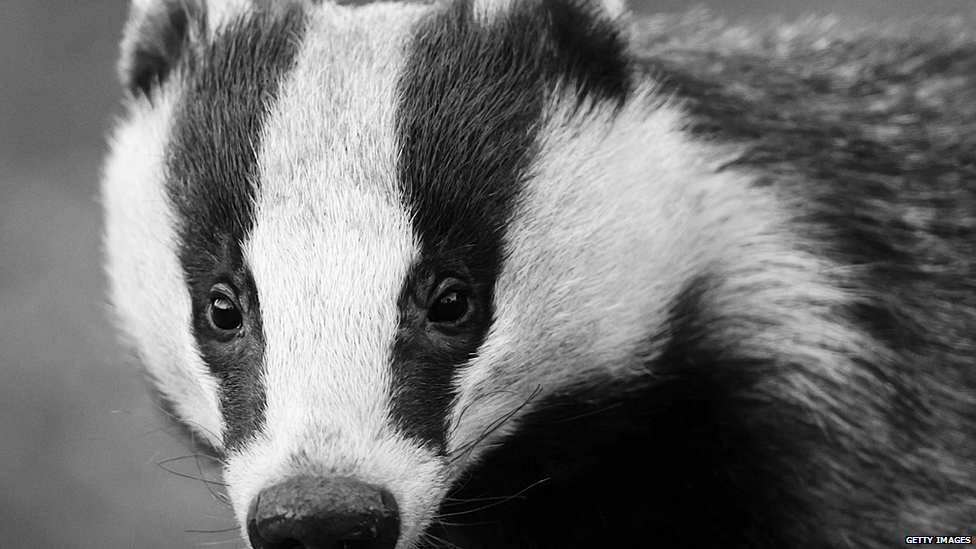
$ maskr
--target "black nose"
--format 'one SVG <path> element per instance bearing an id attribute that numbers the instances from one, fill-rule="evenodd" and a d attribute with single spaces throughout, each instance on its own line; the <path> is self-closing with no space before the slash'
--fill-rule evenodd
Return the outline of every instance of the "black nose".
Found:
<path id="1" fill-rule="evenodd" d="M 295 477 L 260 492 L 250 505 L 247 521 L 248 536 L 254 549 L 393 549 L 397 541 L 400 525 L 398 506 L 392 494 L 387 490 L 349 478 Z"/>

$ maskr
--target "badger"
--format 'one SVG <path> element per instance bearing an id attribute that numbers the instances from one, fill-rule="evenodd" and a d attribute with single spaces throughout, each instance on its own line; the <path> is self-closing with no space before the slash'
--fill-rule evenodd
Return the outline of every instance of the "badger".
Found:
<path id="1" fill-rule="evenodd" d="M 255 549 L 586 548 L 600 547 L 889 548 L 911 536 L 973 536 L 976 514 L 976 45 L 969 22 L 946 20 L 900 29 L 857 30 L 825 18 L 744 30 L 699 12 L 639 19 L 613 0 L 455 0 L 354 5 L 294 0 L 134 0 L 122 44 L 120 75 L 127 92 L 104 169 L 105 249 L 111 300 L 120 326 L 175 415 L 219 453 L 229 500 L 246 544 Z"/>

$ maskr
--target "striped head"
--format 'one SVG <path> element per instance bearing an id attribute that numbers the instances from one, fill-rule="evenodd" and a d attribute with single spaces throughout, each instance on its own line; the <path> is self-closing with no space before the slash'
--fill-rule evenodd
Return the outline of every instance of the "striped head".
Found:
<path id="1" fill-rule="evenodd" d="M 581 386 L 642 375 L 653 339 L 685 281 L 711 261 L 738 256 L 731 242 L 774 249 L 781 245 L 767 228 L 778 222 L 733 174 L 716 175 L 703 159 L 715 155 L 681 137 L 679 112 L 638 79 L 628 60 L 618 6 L 580 0 L 470 1 L 347 6 L 324 2 L 237 0 L 135 0 L 123 43 L 122 78 L 130 93 L 105 169 L 106 247 L 112 298 L 123 328 L 176 413 L 225 456 L 228 493 L 245 535 L 254 547 L 418 547 L 431 542 L 451 490 L 491 451 L 518 433 L 521 419 L 547 398 L 574 394 Z M 723 214 L 731 208 L 750 213 L 748 227 Z"/>

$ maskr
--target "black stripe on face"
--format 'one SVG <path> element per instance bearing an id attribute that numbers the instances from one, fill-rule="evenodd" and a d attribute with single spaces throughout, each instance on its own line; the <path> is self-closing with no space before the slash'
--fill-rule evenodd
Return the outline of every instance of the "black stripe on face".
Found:
<path id="1" fill-rule="evenodd" d="M 398 176 L 404 201 L 412 215 L 413 229 L 422 244 L 421 257 L 412 267 L 401 292 L 399 329 L 392 353 L 392 419 L 402 432 L 443 452 L 446 444 L 448 409 L 454 398 L 452 383 L 456 368 L 471 359 L 483 342 L 493 318 L 493 288 L 504 257 L 503 240 L 533 157 L 547 102 L 558 89 L 569 89 L 578 106 L 606 100 L 619 107 L 625 101 L 629 87 L 629 73 L 621 42 L 612 24 L 591 14 L 585 5 L 545 2 L 515 2 L 513 10 L 488 23 L 475 22 L 469 2 L 456 2 L 419 23 L 398 88 L 397 135 L 400 150 Z M 457 323 L 432 322 L 431 307 L 452 291 L 465 297 L 469 313 Z"/>
<path id="2" fill-rule="evenodd" d="M 178 218 L 180 239 L 180 259 L 192 299 L 194 335 L 204 360 L 220 382 L 220 406 L 227 425 L 223 442 L 229 450 L 237 449 L 258 430 L 264 420 L 265 396 L 261 381 L 264 341 L 255 284 L 243 256 L 242 245 L 254 225 L 254 199 L 258 182 L 256 151 L 260 144 L 261 128 L 283 77 L 293 67 L 307 19 L 297 4 L 279 9 L 260 11 L 232 23 L 200 51 L 195 63 L 184 69 L 187 83 L 175 116 L 174 131 L 167 158 L 170 177 L 167 189 Z M 230 305 L 243 314 L 239 330 L 226 330 L 217 325 L 226 324 Z"/>

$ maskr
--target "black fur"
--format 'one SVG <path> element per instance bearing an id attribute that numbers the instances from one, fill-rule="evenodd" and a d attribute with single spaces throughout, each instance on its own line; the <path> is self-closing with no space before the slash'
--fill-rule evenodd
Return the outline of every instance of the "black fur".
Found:
<path id="1" fill-rule="evenodd" d="M 399 88 L 397 131 L 401 152 L 398 169 L 401 188 L 423 248 L 423 258 L 414 266 L 402 292 L 400 329 L 392 354 L 394 385 L 392 398 L 394 420 L 406 434 L 442 450 L 446 439 L 445 417 L 453 398 L 451 383 L 455 369 L 475 354 L 491 324 L 492 289 L 502 261 L 502 239 L 532 159 L 545 101 L 562 84 L 569 85 L 581 105 L 589 101 L 611 101 L 621 105 L 629 92 L 629 77 L 619 38 L 609 23 L 593 16 L 588 5 L 565 5 L 547 1 L 521 4 L 486 28 L 473 20 L 469 3 L 457 1 L 419 24 Z M 427 325 L 425 313 L 436 285 L 446 277 L 458 278 L 479 314 L 447 336 Z"/>
<path id="2" fill-rule="evenodd" d="M 180 258 L 193 303 L 193 330 L 203 358 L 221 383 L 221 409 L 228 425 L 223 440 L 228 449 L 236 448 L 261 427 L 264 411 L 264 393 L 260 383 L 264 344 L 257 292 L 240 247 L 253 226 L 253 200 L 257 187 L 256 159 L 263 119 L 278 90 L 278 84 L 293 65 L 307 19 L 297 4 L 278 10 L 259 11 L 231 24 L 210 43 L 201 46 L 197 68 L 186 73 L 187 82 L 175 118 L 175 131 L 168 152 L 167 164 L 169 175 L 167 190 L 177 212 L 181 239 Z M 214 332 L 208 319 L 211 287 L 221 281 L 235 289 L 245 322 L 242 334 L 229 340 Z"/>

